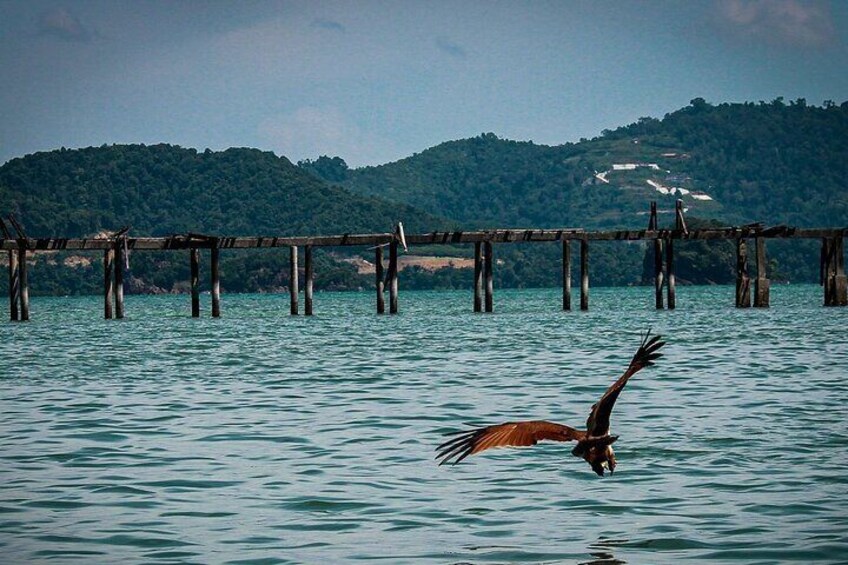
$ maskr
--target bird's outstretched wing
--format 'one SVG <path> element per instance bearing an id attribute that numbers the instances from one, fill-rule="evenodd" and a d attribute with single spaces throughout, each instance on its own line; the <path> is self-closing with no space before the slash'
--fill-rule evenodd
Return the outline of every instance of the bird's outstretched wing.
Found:
<path id="1" fill-rule="evenodd" d="M 470 430 L 450 433 L 455 437 L 443 443 L 436 448 L 437 454 L 436 459 L 441 459 L 439 465 L 450 462 L 454 464 L 458 463 L 468 456 L 490 448 L 512 446 L 531 446 L 542 440 L 564 441 L 579 440 L 586 438 L 586 433 L 564 425 L 546 421 L 526 421 L 524 422 L 511 422 Z"/>
<path id="2" fill-rule="evenodd" d="M 661 335 L 650 337 L 650 329 L 644 337 L 640 346 L 623 375 L 609 387 L 599 401 L 593 405 L 586 424 L 589 435 L 593 437 L 608 435 L 610 427 L 610 414 L 621 391 L 633 375 L 643 368 L 655 364 L 652 362 L 663 355 L 657 351 L 666 343 L 661 341 Z"/>

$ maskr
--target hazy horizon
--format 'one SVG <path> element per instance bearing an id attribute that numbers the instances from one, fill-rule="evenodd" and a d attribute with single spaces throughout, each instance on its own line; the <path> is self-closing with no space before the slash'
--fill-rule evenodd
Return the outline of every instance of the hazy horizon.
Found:
<path id="1" fill-rule="evenodd" d="M 171 144 L 203 150 L 250 146 L 296 160 L 338 155 L 352 167 L 390 163 L 443 142 L 492 132 L 503 138 L 552 145 L 574 142 L 649 116 L 660 118 L 699 97 L 711 103 L 805 99 L 811 104 L 848 100 L 848 4 L 832 1 L 766 0 L 707 0 L 699 2 L 486 2 L 334 2 L 330 1 L 158 2 L 37 0 L 30 2 L 0 1 L 0 70 L 6 80 L 1 94 L 0 163 L 37 151 L 128 143 Z"/>

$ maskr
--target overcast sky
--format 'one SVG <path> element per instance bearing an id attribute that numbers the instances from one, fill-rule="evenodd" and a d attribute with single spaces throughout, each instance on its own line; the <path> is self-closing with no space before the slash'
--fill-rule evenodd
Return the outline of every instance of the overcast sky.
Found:
<path id="1" fill-rule="evenodd" d="M 506 138 L 554 145 L 578 140 L 647 116 L 661 117 L 701 96 L 711 103 L 806 98 L 809 104 L 848 101 L 848 2 L 790 0 L 614 1 L 371 1 L 241 1 L 0 0 L 0 163 L 36 151 L 117 143 L 171 143 L 200 149 L 245 146 L 269 150 L 295 161 L 324 154 L 343 157 L 351 166 L 379 164 L 403 158 L 444 141 L 492 132 Z"/>

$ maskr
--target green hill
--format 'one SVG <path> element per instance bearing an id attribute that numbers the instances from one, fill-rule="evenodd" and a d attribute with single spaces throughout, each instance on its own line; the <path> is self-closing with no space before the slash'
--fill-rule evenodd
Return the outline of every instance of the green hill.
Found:
<path id="1" fill-rule="evenodd" d="M 848 103 L 809 107 L 805 101 L 711 105 L 697 98 L 690 105 L 659 119 L 645 118 L 592 139 L 553 147 L 500 139 L 492 134 L 444 143 L 403 160 L 380 166 L 349 170 L 341 159 L 324 157 L 298 165 L 363 195 L 378 195 L 424 209 L 470 227 L 525 227 L 646 228 L 649 202 L 658 201 L 661 226 L 672 225 L 675 200 L 682 199 L 688 216 L 726 225 L 756 222 L 809 226 L 848 226 Z M 784 280 L 813 281 L 818 277 L 815 243 L 805 242 L 775 242 L 771 247 L 773 277 Z M 690 242 L 680 245 L 680 281 L 731 283 L 734 271 L 726 248 L 716 247 L 712 257 L 699 259 Z M 639 260 L 631 246 L 602 247 L 597 262 L 601 281 L 616 284 L 637 284 L 633 262 Z M 556 261 L 553 251 L 547 251 L 549 261 Z"/>
<path id="2" fill-rule="evenodd" d="M 687 107 L 659 119 L 647 118 L 589 140 L 553 147 L 500 139 L 492 134 L 442 144 L 405 159 L 381 166 L 347 170 L 343 162 L 326 158 L 300 163 L 303 168 L 341 183 L 354 192 L 397 200 L 468 225 L 508 227 L 640 227 L 646 225 L 645 213 L 651 200 L 658 200 L 661 209 L 671 210 L 677 197 L 683 199 L 690 214 L 731 223 L 763 222 L 802 225 L 847 225 L 848 221 L 848 104 L 813 107 L 800 100 L 785 105 L 780 99 L 770 103 L 711 105 L 698 98 Z"/>
<path id="3" fill-rule="evenodd" d="M 404 217 L 411 229 L 429 229 L 438 221 L 407 206 L 354 194 L 314 178 L 282 157 L 252 149 L 231 149 L 221 152 L 204 152 L 167 145 L 116 145 L 76 150 L 61 150 L 36 154 L 10 161 L 0 168 L 0 198 L 4 213 L 14 213 L 24 222 L 31 236 L 82 236 L 131 224 L 134 235 L 161 235 L 191 231 L 230 235 L 247 234 L 299 235 L 390 230 L 393 222 Z"/>
<path id="4" fill-rule="evenodd" d="M 0 213 L 14 213 L 23 223 L 30 237 L 68 236 L 81 237 L 132 225 L 131 235 L 162 235 L 191 232 L 227 235 L 304 235 L 355 232 L 390 231 L 394 222 L 403 220 L 410 231 L 445 227 L 445 221 L 404 205 L 353 193 L 315 178 L 282 157 L 252 149 L 231 149 L 221 152 L 203 152 L 167 145 L 118 145 L 76 150 L 56 150 L 12 160 L 0 167 Z M 99 259 L 89 254 L 44 253 L 35 256 L 31 278 L 33 294 L 95 293 L 100 291 Z M 222 286 L 228 291 L 282 290 L 288 283 L 287 253 L 280 250 L 224 253 L 221 266 Z M 133 292 L 168 292 L 184 290 L 189 276 L 186 258 L 174 253 L 134 253 L 127 279 Z M 316 256 L 319 288 L 355 288 L 364 284 L 355 267 L 319 250 Z M 7 277 L 1 277 L 0 290 L 5 291 Z"/>

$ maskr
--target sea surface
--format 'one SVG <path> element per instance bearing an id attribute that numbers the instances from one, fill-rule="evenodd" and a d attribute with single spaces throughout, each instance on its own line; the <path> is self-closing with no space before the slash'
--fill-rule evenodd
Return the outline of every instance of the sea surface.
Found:
<path id="1" fill-rule="evenodd" d="M 201 319 L 191 319 L 188 296 L 127 296 L 125 321 L 103 321 L 101 297 L 33 298 L 29 324 L 0 323 L 0 563 L 414 563 L 418 564 L 565 563 L 848 563 L 848 308 L 824 308 L 819 286 L 772 286 L 771 308 L 736 310 L 731 287 L 678 287 L 676 311 L 655 311 L 652 288 L 592 289 L 590 312 L 562 312 L 559 290 L 495 290 L 495 314 L 473 314 L 470 291 L 401 292 L 399 316 L 376 316 L 373 293 L 317 293 L 314 318 L 290 317 L 285 295 L 223 295 L 223 318 L 211 319 L 206 295 Z M 436 466 L 434 449 L 448 431 L 511 420 L 548 419 L 581 427 L 593 402 L 622 373 L 648 327 L 667 338 L 666 356 L 631 380 L 612 413 L 618 463 L 614 476 L 599 477 L 564 444 L 545 442 L 528 449 L 493 449 L 454 466 Z"/>

